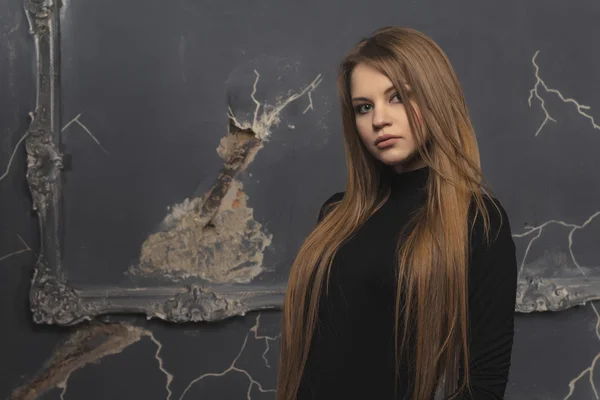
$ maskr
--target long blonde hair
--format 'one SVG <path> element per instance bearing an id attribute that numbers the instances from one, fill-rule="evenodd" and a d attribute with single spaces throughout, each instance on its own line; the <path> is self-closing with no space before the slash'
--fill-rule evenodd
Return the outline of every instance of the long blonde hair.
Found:
<path id="1" fill-rule="evenodd" d="M 398 277 L 396 297 L 395 349 L 398 360 L 411 344 L 411 370 L 416 371 L 412 380 L 412 398 L 416 400 L 430 400 L 444 380 L 443 390 L 448 394 L 469 388 L 470 378 L 469 368 L 467 275 L 469 252 L 469 222 L 473 225 L 478 215 L 483 216 L 485 234 L 489 231 L 489 218 L 483 195 L 488 193 L 481 171 L 478 146 L 459 81 L 446 55 L 432 39 L 414 29 L 387 27 L 375 31 L 371 37 L 361 40 L 342 61 L 338 74 L 338 91 L 341 104 L 348 178 L 344 198 L 332 208 L 304 241 L 291 268 L 282 316 L 282 337 L 276 399 L 281 400 L 295 400 L 306 363 L 316 322 L 322 288 L 327 283 L 333 258 L 344 242 L 387 200 L 390 192 L 383 165 L 370 154 L 361 141 L 356 129 L 350 91 L 350 77 L 355 66 L 360 62 L 373 67 L 389 78 L 404 101 L 410 125 L 418 147 L 419 156 L 430 167 L 425 204 L 411 221 L 410 230 L 398 244 Z M 400 333 L 400 317 L 404 328 Z M 457 386 L 459 372 L 462 378 Z"/>

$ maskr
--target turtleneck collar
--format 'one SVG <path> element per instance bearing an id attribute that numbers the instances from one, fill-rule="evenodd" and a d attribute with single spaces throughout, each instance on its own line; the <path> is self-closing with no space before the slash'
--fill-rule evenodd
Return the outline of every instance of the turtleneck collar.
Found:
<path id="1" fill-rule="evenodd" d="M 390 173 L 390 180 L 392 192 L 423 189 L 426 185 L 429 174 L 429 167 L 425 166 L 414 170 L 401 172 L 401 173 L 394 172 Z"/>

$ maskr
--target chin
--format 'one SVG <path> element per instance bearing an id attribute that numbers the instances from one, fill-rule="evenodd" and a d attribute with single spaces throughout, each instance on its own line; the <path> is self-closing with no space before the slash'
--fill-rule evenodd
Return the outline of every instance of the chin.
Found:
<path id="1" fill-rule="evenodd" d="M 403 165 L 406 164 L 407 160 L 405 159 L 395 159 L 391 160 L 387 159 L 380 159 L 382 158 L 378 159 L 385 165 L 390 167 L 394 167 L 399 165 Z"/>
<path id="2" fill-rule="evenodd" d="M 379 151 L 376 155 L 376 158 L 384 164 L 388 166 L 394 166 L 408 163 L 410 158 L 410 154 L 406 154 L 406 152 L 399 150 L 393 149 L 389 149 L 392 151 L 383 152 Z"/>

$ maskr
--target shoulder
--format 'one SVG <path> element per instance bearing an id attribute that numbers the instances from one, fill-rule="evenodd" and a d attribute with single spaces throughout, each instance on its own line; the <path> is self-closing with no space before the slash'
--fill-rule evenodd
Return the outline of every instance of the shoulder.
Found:
<path id="1" fill-rule="evenodd" d="M 478 213 L 471 231 L 471 243 L 473 250 L 478 251 L 489 249 L 491 246 L 504 244 L 510 246 L 512 243 L 512 236 L 509 218 L 508 214 L 501 202 L 496 198 L 483 194 L 483 203 L 489 218 L 488 231 L 485 230 L 485 221 L 482 214 Z M 475 210 L 473 206 L 471 215 L 472 217 Z"/>
<path id="2" fill-rule="evenodd" d="M 318 221 L 320 222 L 327 214 L 331 209 L 331 207 L 342 200 L 345 192 L 337 192 L 332 195 L 323 203 L 319 212 Z"/>

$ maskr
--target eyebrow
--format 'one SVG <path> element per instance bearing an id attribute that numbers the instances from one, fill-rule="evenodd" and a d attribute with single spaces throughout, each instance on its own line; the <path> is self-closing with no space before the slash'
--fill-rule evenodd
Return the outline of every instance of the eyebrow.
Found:
<path id="1" fill-rule="evenodd" d="M 355 101 L 371 101 L 369 98 L 365 97 L 353 97 L 352 99 L 353 103 Z M 392 91 L 396 89 L 395 86 L 392 85 L 384 91 L 384 94 L 387 94 Z"/>

